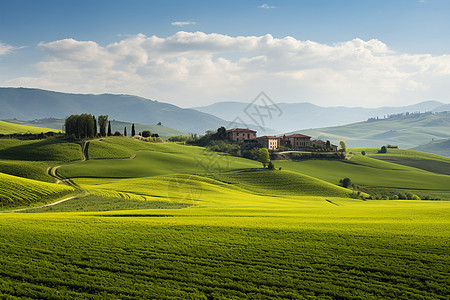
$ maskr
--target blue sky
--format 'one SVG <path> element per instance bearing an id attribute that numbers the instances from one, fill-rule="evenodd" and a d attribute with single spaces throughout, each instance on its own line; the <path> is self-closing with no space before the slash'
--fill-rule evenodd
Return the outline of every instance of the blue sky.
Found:
<path id="1" fill-rule="evenodd" d="M 450 1 L 427 0 L 357 1 L 164 1 L 0 1 L 0 86 L 30 86 L 70 92 L 96 93 L 109 92 L 135 94 L 184 106 L 193 106 L 226 100 L 246 101 L 263 89 L 282 102 L 297 102 L 308 101 L 323 105 L 342 105 L 355 106 L 355 100 L 360 99 L 359 106 L 377 106 L 394 102 L 400 105 L 426 100 L 450 101 L 446 96 L 444 87 L 449 85 L 450 23 Z M 153 36 L 164 39 L 164 50 L 154 51 L 155 44 L 145 40 Z M 95 69 L 87 67 L 89 60 L 73 56 L 74 52 L 101 62 Z M 276 42 L 251 47 L 268 33 Z M 176 36 L 179 31 L 202 34 L 187 37 Z M 245 47 L 236 43 L 239 36 L 248 37 Z M 313 54 L 309 52 L 306 41 L 314 41 Z M 118 50 L 109 46 L 120 42 L 124 45 Z M 376 52 L 369 41 L 379 41 Z M 291 36 L 297 44 L 282 40 Z M 184 44 L 191 50 L 187 53 L 181 50 Z M 363 42 L 341 45 L 357 39 Z M 386 77 L 386 82 L 378 82 L 380 76 Z M 387 49 L 379 51 L 380 44 Z M 290 58 L 293 62 L 291 67 L 287 62 Z M 359 53 L 356 59 L 351 55 Z"/>

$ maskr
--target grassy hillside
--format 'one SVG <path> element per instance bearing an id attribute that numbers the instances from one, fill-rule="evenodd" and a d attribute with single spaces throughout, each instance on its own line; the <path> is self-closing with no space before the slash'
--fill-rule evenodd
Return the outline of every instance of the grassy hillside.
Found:
<path id="1" fill-rule="evenodd" d="M 450 188 L 450 176 L 446 175 L 438 174 L 403 165 L 386 162 L 374 158 L 357 156 L 348 161 L 304 160 L 306 161 L 282 161 L 276 162 L 276 166 L 280 166 L 284 169 L 304 174 L 327 181 L 334 184 L 338 184 L 339 180 L 348 176 L 356 185 L 405 191 L 408 190 L 415 191 L 422 195 L 428 195 L 442 199 L 448 199 Z"/>
<path id="2" fill-rule="evenodd" d="M 332 184 L 350 173 L 352 180 L 402 188 L 417 187 L 440 190 L 450 194 L 449 177 L 360 155 L 346 162 L 319 160 L 274 162 L 284 170 L 263 170 L 257 162 L 206 151 L 202 148 L 169 143 L 147 143 L 129 138 L 106 138 L 91 142 L 89 149 L 91 160 L 61 167 L 58 173 L 70 177 L 89 195 L 49 207 L 29 210 L 36 213 L 5 213 L 0 216 L 0 298 L 79 299 L 244 299 L 248 298 L 271 299 L 446 299 L 448 293 L 448 248 L 450 207 L 446 201 L 428 201 L 394 200 L 366 201 L 348 198 L 349 191 Z M 38 182 L 5 175 L 6 181 L 0 177 L 0 184 L 15 184 L 13 191 L 33 192 L 45 186 L 49 189 L 69 187 Z M 406 157 L 414 152 L 397 152 L 398 157 Z M 1 151 L 18 146 L 12 142 Z M 22 180 L 27 182 L 24 187 L 16 185 Z M 55 151 L 68 146 L 62 143 Z M 11 187 L 2 191 L 11 194 Z"/>
<path id="3" fill-rule="evenodd" d="M 441 113 L 403 116 L 391 118 L 363 122 L 340 126 L 314 129 L 307 129 L 295 132 L 309 135 L 316 139 L 329 140 L 333 143 L 338 145 L 340 140 L 345 140 L 348 147 L 380 147 L 388 144 L 397 145 L 401 148 L 411 148 L 428 142 L 434 139 L 450 138 L 450 132 L 448 129 L 450 126 L 450 112 L 439 112 Z"/>
<path id="4" fill-rule="evenodd" d="M 147 143 L 134 140 L 130 143 L 131 149 L 142 150 L 132 159 L 121 159 L 111 160 L 107 159 L 97 160 L 91 160 L 77 164 L 64 166 L 59 169 L 59 173 L 66 177 L 96 177 L 119 178 L 142 177 L 170 174 L 185 173 L 195 174 L 230 170 L 241 168 L 249 168 L 258 166 L 261 164 L 251 160 L 229 156 L 215 152 L 207 151 L 203 148 L 190 146 L 186 146 L 173 143 Z M 91 157 L 99 157 L 98 152 L 109 153 L 105 156 L 128 157 L 132 151 L 126 153 L 124 143 L 128 143 L 127 139 L 102 141 L 93 143 L 89 150 L 95 154 Z"/>
<path id="5" fill-rule="evenodd" d="M 75 191 L 73 188 L 64 185 L 54 184 L 37 181 L 0 173 L 0 208 L 9 207 L 14 207 L 36 203 L 44 203 L 59 198 Z"/>
<path id="6" fill-rule="evenodd" d="M 58 132 L 58 130 L 53 129 L 49 128 L 30 126 L 15 124 L 3 121 L 0 121 L 0 134 L 22 134 L 27 133 L 38 134 L 42 132 L 44 133 L 49 132 Z"/>
<path id="7" fill-rule="evenodd" d="M 67 162 L 74 161 L 82 159 L 81 148 L 79 144 L 67 141 L 57 138 L 50 138 L 43 140 L 0 139 L 0 172 L 21 177 L 49 182 L 55 182 L 55 179 L 47 174 L 47 169 L 52 166 Z"/>
<path id="8" fill-rule="evenodd" d="M 0 219 L 0 257 L 2 261 L 0 295 L 14 297 L 69 299 L 137 299 L 169 297 L 189 299 L 222 298 L 228 299 L 257 298 L 271 299 L 289 298 L 334 299 L 338 298 L 389 299 L 445 299 L 448 293 L 447 276 L 449 230 L 447 224 L 449 209 L 447 203 L 424 201 L 378 201 L 336 200 L 337 205 L 315 199 L 258 197 L 261 201 L 255 201 L 254 197 L 236 199 L 231 204 L 217 196 L 215 206 L 169 210 L 138 210 L 126 212 L 88 213 L 4 214 Z"/>
<path id="9" fill-rule="evenodd" d="M 298 103 L 280 103 L 268 106 L 272 111 L 272 117 L 265 120 L 267 126 L 281 133 L 300 129 L 313 128 L 321 128 L 364 121 L 373 117 L 381 117 L 393 114 L 411 112 L 424 112 L 436 110 L 437 111 L 450 111 L 449 106 L 437 101 L 426 101 L 417 104 L 399 107 L 381 107 L 377 108 L 347 107 L 340 106 L 336 107 L 321 107 L 308 102 Z M 207 106 L 199 107 L 195 107 L 194 109 L 211 114 L 226 120 L 232 120 L 236 118 L 238 112 L 242 112 L 246 111 L 253 112 L 254 107 L 258 107 L 259 111 L 266 111 L 265 104 L 261 101 L 257 101 L 253 103 L 228 101 L 215 103 Z M 245 112 L 238 115 L 244 123 L 251 124 L 255 123 Z M 267 131 L 260 135 L 274 135 Z"/>
<path id="10" fill-rule="evenodd" d="M 422 151 L 450 157 L 450 139 L 439 139 L 426 144 L 420 145 L 412 149 L 415 150 Z"/>
<path id="11" fill-rule="evenodd" d="M 190 109 L 181 108 L 174 105 L 130 95 L 123 95 L 103 94 L 99 95 L 85 94 L 72 94 L 55 92 L 37 89 L 21 88 L 0 88 L 0 119 L 9 119 L 16 118 L 22 120 L 29 120 L 49 118 L 57 118 L 61 119 L 73 114 L 90 113 L 96 115 L 109 115 L 109 119 L 145 124 L 156 124 L 160 121 L 165 126 L 187 132 L 193 132 L 203 134 L 206 130 L 215 129 L 221 126 L 226 126 L 229 122 L 209 114 Z"/>
<path id="12" fill-rule="evenodd" d="M 149 130 L 153 133 L 158 133 L 160 137 L 166 139 L 172 136 L 179 135 L 187 135 L 187 133 L 179 130 L 160 125 L 153 124 L 153 125 L 135 123 L 136 134 L 145 130 Z M 64 125 L 65 119 L 48 118 L 44 119 L 39 119 L 31 121 L 24 121 L 16 120 L 12 119 L 4 120 L 3 121 L 11 123 L 29 126 L 35 126 L 52 128 L 56 130 L 61 130 Z M 127 132 L 130 136 L 131 132 L 132 123 L 113 120 L 111 121 L 112 132 L 118 131 L 123 133 L 125 127 L 127 127 Z"/>

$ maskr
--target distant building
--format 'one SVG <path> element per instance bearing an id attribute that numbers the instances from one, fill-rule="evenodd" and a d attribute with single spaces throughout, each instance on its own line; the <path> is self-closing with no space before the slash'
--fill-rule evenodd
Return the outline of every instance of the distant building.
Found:
<path id="1" fill-rule="evenodd" d="M 282 146 L 288 147 L 292 149 L 299 149 L 310 148 L 311 146 L 311 137 L 306 135 L 300 134 L 293 134 L 289 135 L 284 135 L 282 139 Z"/>
<path id="2" fill-rule="evenodd" d="M 233 129 L 227 130 L 227 132 L 229 140 L 234 141 L 240 141 L 251 140 L 256 139 L 256 131 L 251 130 L 247 128 L 245 129 L 240 128 L 237 128 Z"/>
<path id="3" fill-rule="evenodd" d="M 319 149 L 325 149 L 326 147 L 326 142 L 325 142 L 321 140 L 315 140 L 311 141 L 311 144 L 312 148 Z"/>
<path id="4" fill-rule="evenodd" d="M 256 139 L 261 146 L 261 147 L 266 148 L 270 150 L 273 150 L 278 148 L 281 137 L 269 136 L 263 136 L 261 137 L 257 137 Z"/>
<path id="5" fill-rule="evenodd" d="M 396 145 L 389 145 L 388 143 L 387 148 L 398 148 L 398 146 Z"/>

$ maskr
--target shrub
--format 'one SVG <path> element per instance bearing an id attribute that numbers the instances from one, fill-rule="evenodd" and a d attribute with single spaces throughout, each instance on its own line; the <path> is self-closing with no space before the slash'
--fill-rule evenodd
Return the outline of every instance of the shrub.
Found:
<path id="1" fill-rule="evenodd" d="M 270 170 L 274 170 L 275 168 L 274 164 L 273 164 L 271 160 L 268 165 L 268 169 Z"/>
<path id="2" fill-rule="evenodd" d="M 115 131 L 113 135 L 116 136 L 121 136 L 121 133 L 119 131 Z"/>
<path id="3" fill-rule="evenodd" d="M 351 179 L 347 177 L 343 179 L 342 179 L 339 181 L 340 185 L 344 187 L 345 188 L 349 188 L 347 187 L 351 186 Z"/>
<path id="4" fill-rule="evenodd" d="M 367 152 L 363 151 L 361 153 L 363 156 L 367 154 L 365 153 Z"/>
<path id="5" fill-rule="evenodd" d="M 146 130 L 142 131 L 142 137 L 147 138 L 147 137 L 151 137 L 151 132 L 149 130 Z"/>

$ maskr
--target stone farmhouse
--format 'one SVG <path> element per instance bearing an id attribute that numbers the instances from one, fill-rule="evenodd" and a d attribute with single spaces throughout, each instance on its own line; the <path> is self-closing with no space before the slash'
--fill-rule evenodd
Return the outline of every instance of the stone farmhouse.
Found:
<path id="1" fill-rule="evenodd" d="M 266 136 L 256 137 L 256 131 L 248 129 L 238 128 L 227 130 L 229 140 L 236 142 L 242 142 L 246 141 L 255 140 L 263 147 L 272 150 L 278 149 L 281 146 L 289 148 L 295 150 L 302 150 L 325 149 L 329 148 L 332 151 L 337 151 L 338 147 L 327 142 L 320 140 L 311 140 L 311 137 L 306 135 L 300 134 L 283 135 L 282 137 L 270 136 Z"/>
<path id="2" fill-rule="evenodd" d="M 227 132 L 229 140 L 238 142 L 239 141 L 251 140 L 256 139 L 256 131 L 251 130 L 247 128 L 245 129 L 240 128 L 237 128 L 233 129 L 227 130 Z"/>

